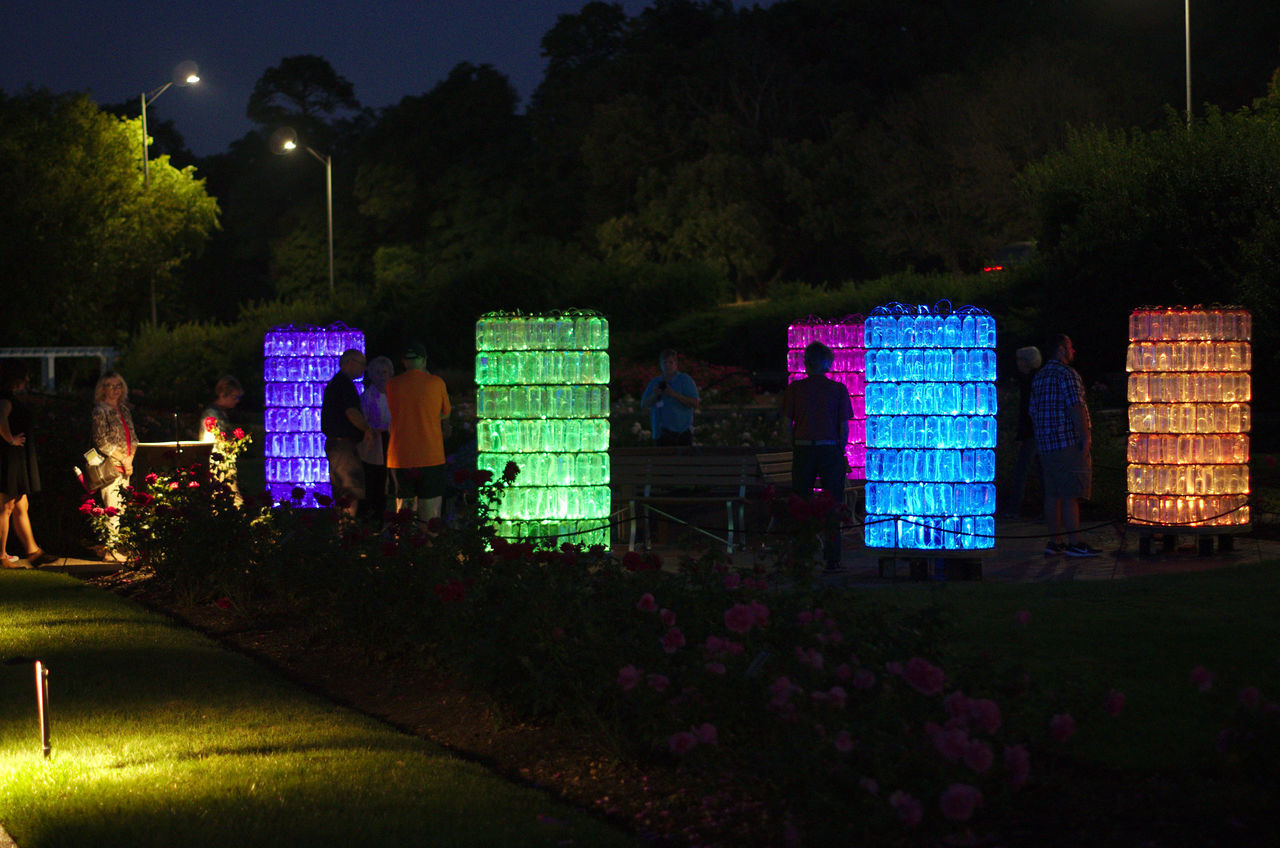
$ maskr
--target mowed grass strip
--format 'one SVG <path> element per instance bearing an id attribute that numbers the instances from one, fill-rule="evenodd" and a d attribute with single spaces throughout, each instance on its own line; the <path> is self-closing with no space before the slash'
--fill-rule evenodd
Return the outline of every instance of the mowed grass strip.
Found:
<path id="1" fill-rule="evenodd" d="M 379 846 L 604 846 L 636 844 L 631 838 L 535 790 L 514 785 L 431 744 L 309 694 L 247 658 L 118 597 L 56 574 L 0 573 L 0 658 L 25 657 L 42 660 L 49 668 L 53 757 L 44 761 L 40 749 L 32 665 L 0 666 L 0 822 L 22 848 L 93 846 L 281 846 L 308 844 Z"/>

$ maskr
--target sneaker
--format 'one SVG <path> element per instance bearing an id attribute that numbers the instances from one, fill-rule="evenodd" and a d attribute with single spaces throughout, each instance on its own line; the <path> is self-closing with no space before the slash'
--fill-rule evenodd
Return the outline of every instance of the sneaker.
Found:
<path id="1" fill-rule="evenodd" d="M 1057 542 L 1049 542 L 1044 549 L 1044 556 L 1051 556 L 1060 555 L 1067 552 L 1067 546 L 1065 543 Z"/>
<path id="2" fill-rule="evenodd" d="M 1068 556 L 1075 557 L 1092 557 L 1101 555 L 1103 551 L 1099 549 L 1092 547 L 1086 543 L 1077 543 L 1066 547 L 1065 552 Z"/>

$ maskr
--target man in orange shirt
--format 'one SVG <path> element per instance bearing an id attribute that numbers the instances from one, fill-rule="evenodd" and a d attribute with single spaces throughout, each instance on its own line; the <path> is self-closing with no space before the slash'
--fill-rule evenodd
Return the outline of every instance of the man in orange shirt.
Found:
<path id="1" fill-rule="evenodd" d="M 439 516 L 447 482 L 443 438 L 443 421 L 452 411 L 443 379 L 428 372 L 425 347 L 419 342 L 410 342 L 402 356 L 405 372 L 388 380 L 385 389 L 390 416 L 390 436 L 386 463 L 394 481 L 397 511 L 413 507 L 422 522 Z"/>

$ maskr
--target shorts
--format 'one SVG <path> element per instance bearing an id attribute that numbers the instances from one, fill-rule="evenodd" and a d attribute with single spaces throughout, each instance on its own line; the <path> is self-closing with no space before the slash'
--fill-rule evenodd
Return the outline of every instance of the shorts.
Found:
<path id="1" fill-rule="evenodd" d="M 447 485 L 446 466 L 442 465 L 411 468 L 395 468 L 389 469 L 394 485 L 394 497 L 399 500 L 407 500 L 413 498 L 431 498 L 442 497 L 445 493 Z"/>
<path id="2" fill-rule="evenodd" d="M 334 500 L 338 501 L 344 498 L 358 501 L 366 498 L 366 488 L 363 466 L 356 452 L 356 443 L 351 440 L 343 438 L 327 438 L 325 442 L 325 452 L 329 467 L 329 476 Z"/>
<path id="3" fill-rule="evenodd" d="M 1041 454 L 1044 491 L 1045 498 L 1062 500 L 1079 498 L 1086 499 L 1091 498 L 1092 467 L 1091 454 L 1083 449 L 1073 446 Z"/>

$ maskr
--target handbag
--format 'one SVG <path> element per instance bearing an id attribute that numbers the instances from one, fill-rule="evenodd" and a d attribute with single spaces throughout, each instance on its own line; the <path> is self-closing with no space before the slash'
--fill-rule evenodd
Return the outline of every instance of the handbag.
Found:
<path id="1" fill-rule="evenodd" d="M 90 492 L 95 492 L 99 491 L 112 483 L 122 475 L 115 463 L 94 447 L 84 453 L 85 468 L 79 475 L 85 488 Z"/>

